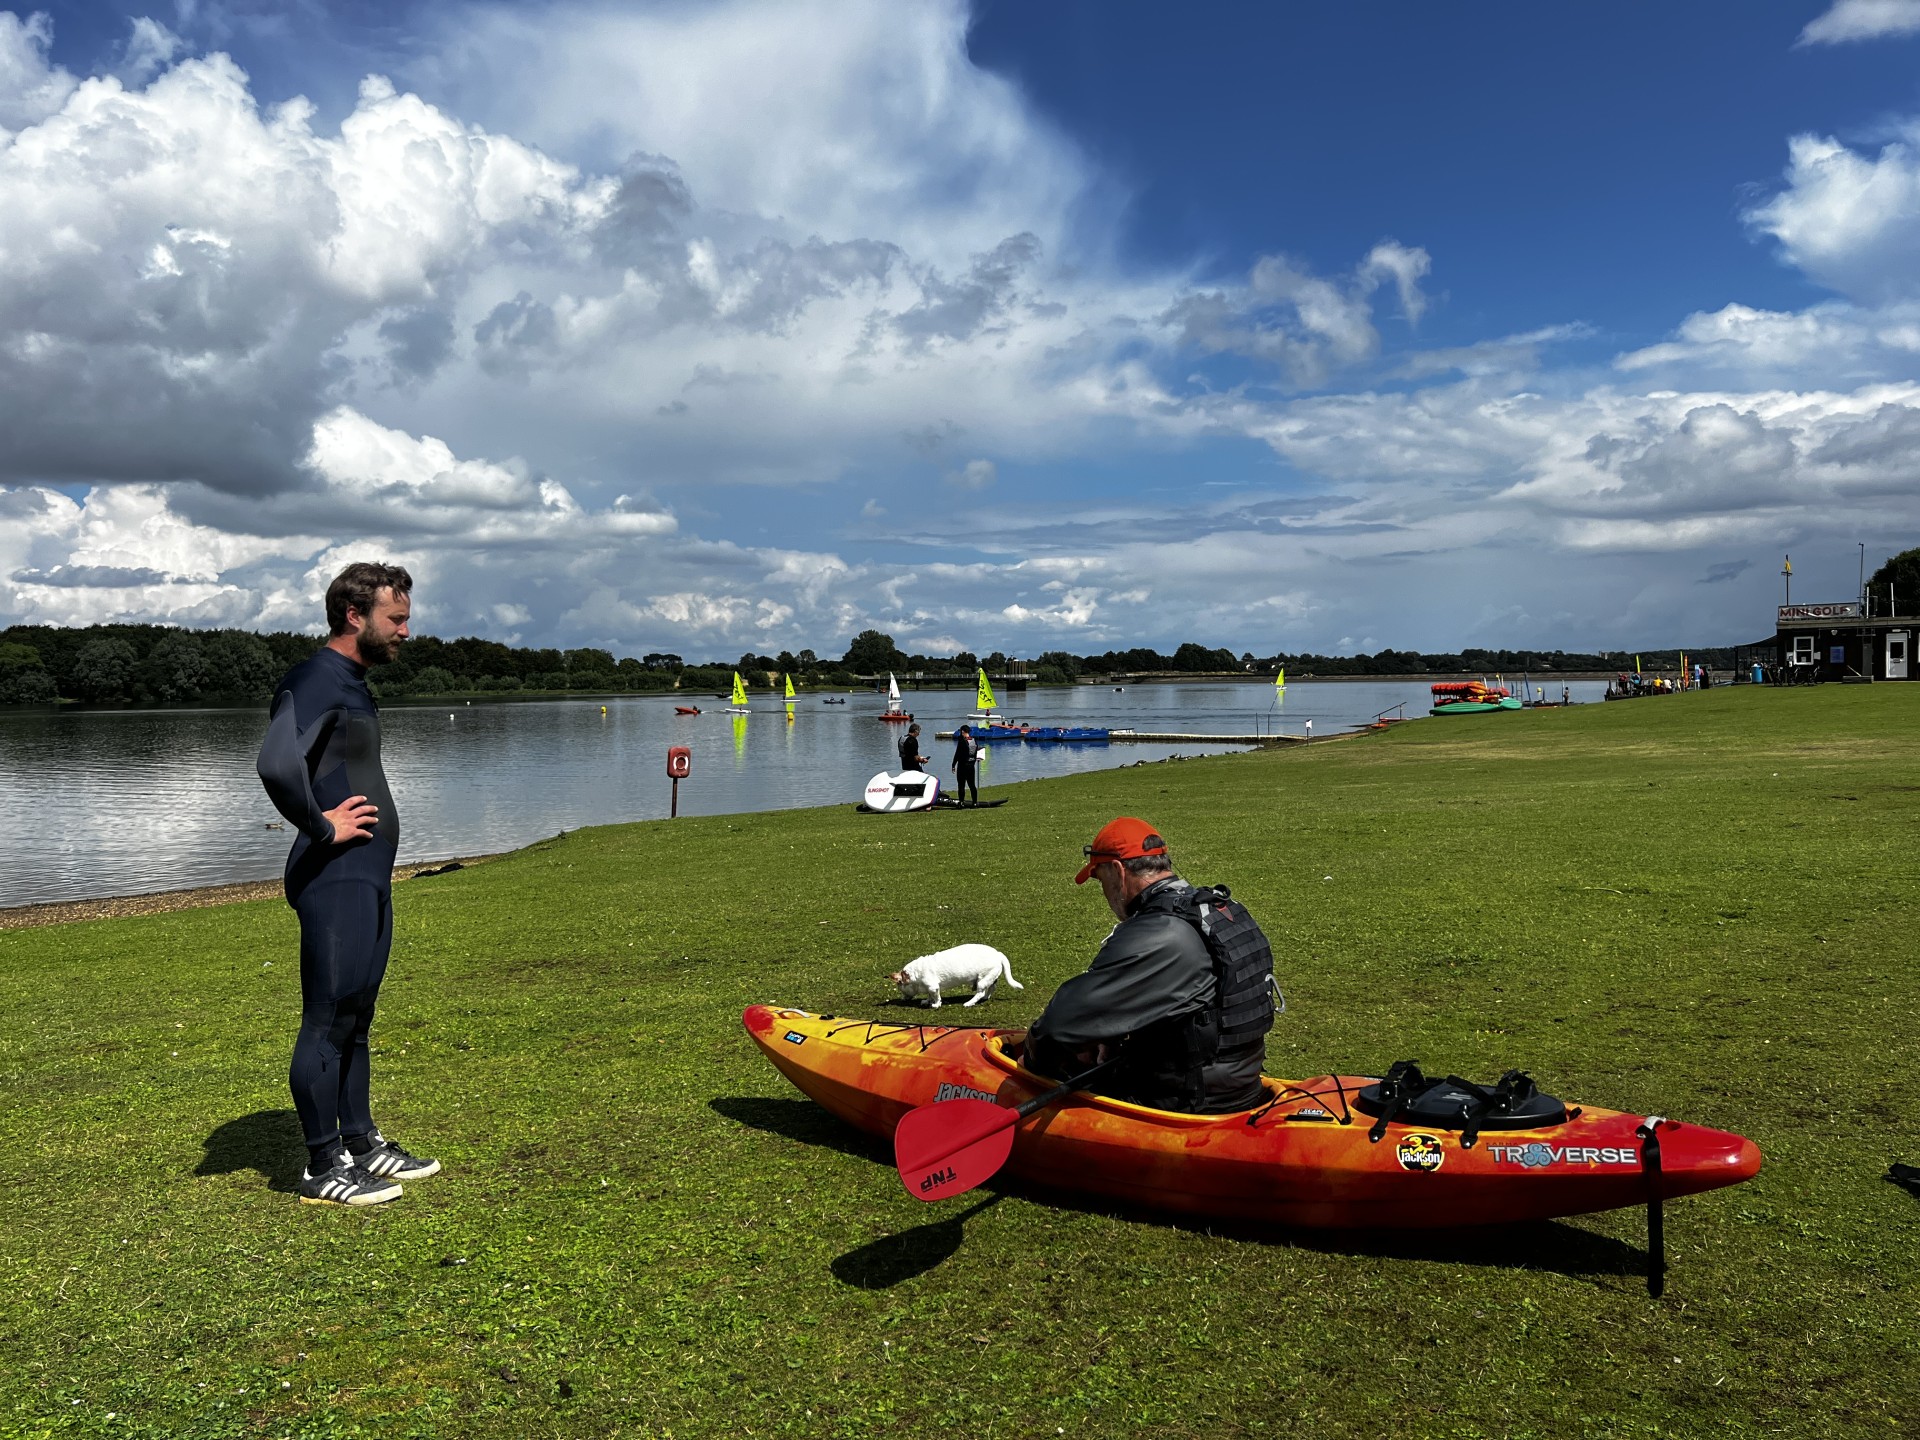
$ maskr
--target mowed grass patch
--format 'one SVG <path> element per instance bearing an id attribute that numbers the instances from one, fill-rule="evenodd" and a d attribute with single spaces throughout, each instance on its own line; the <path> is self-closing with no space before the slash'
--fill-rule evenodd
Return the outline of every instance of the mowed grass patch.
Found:
<path id="1" fill-rule="evenodd" d="M 206 1436 L 1561 1436 L 1908 1435 L 1920 1410 L 1913 1278 L 1920 1203 L 1880 1179 L 1888 1161 L 1920 1152 L 1914 853 L 1920 687 L 1748 690 L 1418 724 L 1353 741 L 1023 784 L 1001 810 L 886 818 L 833 809 L 581 830 L 485 866 L 399 886 L 396 950 L 375 1030 L 376 1108 L 384 1128 L 448 1167 L 373 1214 L 298 1206 L 289 1189 L 303 1158 L 283 1082 L 299 1002 L 293 916 L 274 902 L 0 934 L 0 1434 Z M 881 1147 L 837 1124 L 788 1088 L 744 1038 L 738 1012 L 763 999 L 852 1015 L 895 1013 L 884 975 L 911 956 L 967 939 L 999 944 L 1026 985 L 958 1018 L 1023 1023 L 1111 927 L 1096 893 L 1070 885 L 1082 842 L 1116 812 L 1146 815 L 1169 835 L 1185 875 L 1230 884 L 1269 928 L 1290 1006 L 1268 1045 L 1273 1074 L 1382 1069 L 1395 1058 L 1487 1079 L 1517 1064 L 1564 1098 L 1719 1125 L 1755 1137 L 1769 1164 L 1751 1184 L 1670 1206 L 1668 1297 L 1648 1301 L 1638 1211 L 1483 1235 L 1417 1238 L 1224 1233 L 999 1189 L 930 1210 L 904 1195 Z"/>

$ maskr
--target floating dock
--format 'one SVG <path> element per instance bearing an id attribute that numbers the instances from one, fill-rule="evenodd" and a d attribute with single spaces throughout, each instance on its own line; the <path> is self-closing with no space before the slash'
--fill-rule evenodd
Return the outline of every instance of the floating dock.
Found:
<path id="1" fill-rule="evenodd" d="M 1163 732 L 1111 729 L 1106 741 L 1094 740 L 1038 741 L 1032 743 L 1041 744 L 1160 743 L 1225 744 L 1260 746 L 1308 743 L 1309 737 L 1302 735 L 1278 734 L 1254 735 Z M 955 739 L 954 731 L 942 731 L 935 734 L 937 740 Z"/>

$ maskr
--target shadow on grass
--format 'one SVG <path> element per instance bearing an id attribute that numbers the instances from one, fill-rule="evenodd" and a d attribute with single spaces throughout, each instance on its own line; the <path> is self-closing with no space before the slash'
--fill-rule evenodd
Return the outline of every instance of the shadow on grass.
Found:
<path id="1" fill-rule="evenodd" d="M 296 1113 L 288 1108 L 255 1112 L 220 1125 L 204 1140 L 205 1155 L 193 1173 L 203 1176 L 225 1174 L 244 1169 L 254 1169 L 266 1179 L 271 1190 L 289 1194 L 296 1189 L 307 1159 L 307 1151 Z"/>
<path id="2" fill-rule="evenodd" d="M 841 1282 L 861 1289 L 878 1290 L 889 1288 L 929 1271 L 949 1258 L 961 1247 L 966 1221 L 1001 1201 L 1002 1194 L 991 1194 L 964 1211 L 875 1240 L 835 1258 L 828 1268 Z"/>
<path id="3" fill-rule="evenodd" d="M 886 1142 L 856 1130 L 809 1100 L 746 1096 L 715 1098 L 708 1107 L 723 1117 L 742 1125 L 804 1143 L 819 1146 L 864 1159 L 890 1164 L 892 1148 Z"/>
<path id="4" fill-rule="evenodd" d="M 1080 1213 L 1109 1215 L 1132 1223 L 1329 1254 L 1542 1271 L 1572 1277 L 1641 1277 L 1649 1260 L 1645 1249 L 1559 1221 L 1545 1221 L 1489 1228 L 1394 1232 L 1359 1232 L 1288 1230 L 1248 1222 L 1204 1221 L 1131 1208 L 999 1177 L 990 1184 L 995 1199 L 1011 1194 Z M 746 1126 L 890 1166 L 892 1149 L 885 1142 L 854 1129 L 809 1100 L 762 1097 L 724 1097 L 709 1102 L 714 1112 Z M 836 1277 L 862 1288 L 884 1288 L 931 1268 L 955 1252 L 962 1238 L 959 1222 L 983 1208 L 984 1202 L 950 1220 L 937 1221 L 863 1246 L 832 1262 Z M 869 1277 L 896 1276 L 879 1284 Z"/>

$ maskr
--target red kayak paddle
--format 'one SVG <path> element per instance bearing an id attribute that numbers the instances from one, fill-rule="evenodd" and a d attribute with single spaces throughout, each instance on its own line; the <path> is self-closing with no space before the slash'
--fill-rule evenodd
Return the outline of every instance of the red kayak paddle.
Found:
<path id="1" fill-rule="evenodd" d="M 1081 1089 L 1088 1080 L 1119 1062 L 1118 1054 L 1049 1091 L 1034 1097 L 1014 1109 L 984 1099 L 962 1098 L 920 1105 L 902 1117 L 894 1134 L 896 1165 L 908 1194 L 928 1203 L 964 1193 L 987 1181 L 1003 1166 L 1011 1152 L 1017 1122 Z"/>

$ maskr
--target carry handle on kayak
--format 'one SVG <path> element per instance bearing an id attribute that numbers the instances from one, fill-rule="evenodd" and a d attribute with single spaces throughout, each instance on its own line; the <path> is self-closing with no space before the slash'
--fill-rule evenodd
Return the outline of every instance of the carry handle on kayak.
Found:
<path id="1" fill-rule="evenodd" d="M 895 1131 L 896 1168 L 908 1193 L 925 1202 L 943 1199 L 969 1191 L 996 1174 L 1010 1154 L 1016 1123 L 1084 1088 L 1087 1082 L 1118 1064 L 1122 1056 L 1117 1054 L 1013 1109 L 985 1099 L 958 1099 L 921 1105 L 902 1117 Z"/>

